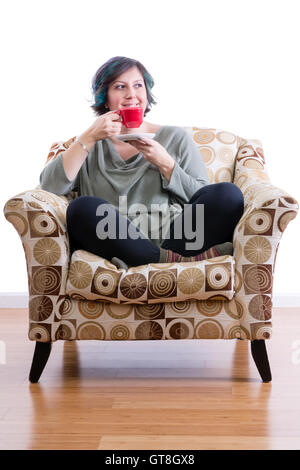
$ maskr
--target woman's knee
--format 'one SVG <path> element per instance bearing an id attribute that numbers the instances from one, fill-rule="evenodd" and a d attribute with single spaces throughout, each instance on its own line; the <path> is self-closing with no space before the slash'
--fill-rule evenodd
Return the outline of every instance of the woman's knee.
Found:
<path id="1" fill-rule="evenodd" d="M 242 192 L 238 186 L 231 182 L 222 182 L 216 184 L 216 188 L 217 196 L 219 201 L 222 206 L 222 210 L 229 211 L 232 213 L 242 215 L 244 210 L 244 197 Z"/>
<path id="2" fill-rule="evenodd" d="M 211 184 L 204 187 L 202 193 L 201 190 L 199 196 L 192 202 L 201 203 L 207 205 L 210 209 L 215 215 L 219 213 L 240 217 L 243 213 L 244 209 L 244 198 L 242 193 L 240 189 L 234 183 L 228 182 L 220 182 Z"/>
<path id="3" fill-rule="evenodd" d="M 109 203 L 102 198 L 91 196 L 79 196 L 70 202 L 67 208 L 66 215 L 66 220 L 69 227 L 74 221 L 78 221 L 80 220 L 82 224 L 86 218 L 90 218 L 93 214 L 95 217 L 96 213 L 97 207 L 102 204 Z"/>

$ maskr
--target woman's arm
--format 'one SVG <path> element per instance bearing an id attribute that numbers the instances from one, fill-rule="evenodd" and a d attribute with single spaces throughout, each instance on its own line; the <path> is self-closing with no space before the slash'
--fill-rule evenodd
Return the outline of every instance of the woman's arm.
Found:
<path id="1" fill-rule="evenodd" d="M 40 183 L 41 189 L 60 195 L 66 194 L 70 191 L 77 189 L 78 180 L 77 176 L 81 167 L 88 155 L 87 151 L 83 149 L 82 145 L 73 138 L 67 142 L 60 146 L 57 143 L 58 149 L 55 150 L 55 145 L 51 146 L 51 151 L 48 157 L 46 165 L 40 175 Z M 89 151 L 94 146 L 94 142 L 84 133 L 78 138 L 82 143 L 86 145 Z"/>
<path id="2" fill-rule="evenodd" d="M 85 132 L 79 136 L 80 143 L 81 141 L 88 149 L 88 153 L 79 142 L 75 141 L 68 150 L 64 151 L 62 156 L 63 164 L 65 173 L 67 177 L 72 182 L 76 177 L 80 169 L 87 157 L 89 152 L 93 148 L 96 143 L 94 139 L 89 136 L 88 132 Z"/>
<path id="3" fill-rule="evenodd" d="M 166 181 L 169 183 L 175 165 L 175 161 L 173 159 L 169 159 L 171 160 L 160 166 L 160 171 Z"/>
<path id="4" fill-rule="evenodd" d="M 180 128 L 181 135 L 179 136 L 178 149 L 179 161 L 173 159 L 174 163 L 174 167 L 168 179 L 161 170 L 162 186 L 163 188 L 171 192 L 183 203 L 188 203 L 194 193 L 203 187 L 209 184 L 209 178 L 200 152 L 190 136 L 186 132 L 185 130 Z"/>
<path id="5" fill-rule="evenodd" d="M 175 127 L 169 137 L 169 143 L 166 148 L 157 141 L 143 137 L 140 141 L 131 139 L 130 144 L 137 148 L 143 154 L 146 159 L 159 168 L 162 180 L 162 187 L 172 193 L 178 198 L 180 203 L 188 203 L 192 196 L 196 191 L 209 184 L 209 180 L 205 166 L 200 152 L 191 138 L 183 128 Z"/>
<path id="6" fill-rule="evenodd" d="M 51 159 L 42 172 L 40 176 L 40 184 L 41 188 L 59 195 L 67 194 L 69 191 L 74 189 L 79 171 L 86 159 L 90 151 L 94 146 L 98 140 L 102 140 L 108 137 L 114 137 L 120 133 L 122 124 L 119 120 L 119 116 L 114 110 L 98 117 L 88 129 L 80 135 L 79 140 L 86 146 L 88 151 L 86 151 L 80 143 L 72 139 L 68 143 L 72 143 L 69 147 L 65 147 L 62 152 L 56 152 L 55 156 Z"/>

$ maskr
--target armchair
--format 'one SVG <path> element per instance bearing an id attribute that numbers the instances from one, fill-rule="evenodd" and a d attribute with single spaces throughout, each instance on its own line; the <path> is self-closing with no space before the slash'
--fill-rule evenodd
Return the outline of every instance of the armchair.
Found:
<path id="1" fill-rule="evenodd" d="M 69 203 L 78 193 L 71 192 L 63 197 L 41 190 L 39 186 L 34 189 L 21 192 L 7 201 L 4 207 L 4 216 L 15 228 L 20 236 L 25 253 L 28 279 L 29 301 L 29 339 L 36 342 L 29 380 L 34 383 L 38 381 L 47 362 L 53 341 L 62 340 L 120 340 L 240 339 L 250 341 L 252 355 L 264 383 L 272 379 L 265 343 L 272 335 L 272 303 L 274 270 L 280 239 L 289 222 L 296 217 L 299 207 L 298 202 L 285 191 L 271 184 L 266 168 L 262 144 L 257 140 L 248 140 L 219 129 L 191 127 L 184 127 L 185 131 L 192 137 L 202 154 L 211 183 L 233 182 L 242 190 L 245 200 L 244 214 L 235 228 L 233 239 L 234 253 L 198 262 L 149 264 L 130 268 L 127 272 L 114 266 L 110 261 L 83 250 L 75 251 L 71 258 L 68 235 L 66 228 L 66 210 Z M 47 159 L 47 163 L 72 144 L 75 138 L 53 144 Z"/>

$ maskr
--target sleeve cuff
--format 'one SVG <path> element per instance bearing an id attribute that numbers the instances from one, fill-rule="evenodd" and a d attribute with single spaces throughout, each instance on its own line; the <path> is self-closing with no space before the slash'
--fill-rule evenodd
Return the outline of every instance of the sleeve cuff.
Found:
<path id="1" fill-rule="evenodd" d="M 197 191 L 205 185 L 205 183 L 203 180 L 197 179 L 187 174 L 183 168 L 182 169 L 176 160 L 169 182 L 161 173 L 162 183 L 162 188 L 173 193 L 174 195 L 178 197 L 183 201 L 187 203 Z"/>
<path id="2" fill-rule="evenodd" d="M 170 179 L 170 181 L 169 182 L 161 172 L 162 183 L 162 187 L 165 189 L 171 190 L 175 188 L 174 184 L 176 180 L 176 173 L 178 176 L 178 169 L 180 169 L 180 168 L 176 160 L 175 159 L 175 163 Z"/>

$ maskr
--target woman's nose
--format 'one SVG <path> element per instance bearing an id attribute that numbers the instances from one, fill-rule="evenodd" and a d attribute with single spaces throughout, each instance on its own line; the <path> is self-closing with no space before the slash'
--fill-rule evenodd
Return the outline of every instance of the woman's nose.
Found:
<path id="1" fill-rule="evenodd" d="M 132 87 L 133 88 L 128 88 L 127 97 L 132 97 L 130 96 L 135 97 L 136 95 L 136 90 Z"/>

